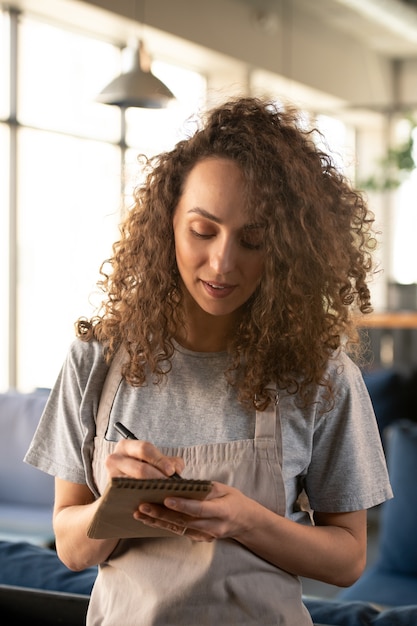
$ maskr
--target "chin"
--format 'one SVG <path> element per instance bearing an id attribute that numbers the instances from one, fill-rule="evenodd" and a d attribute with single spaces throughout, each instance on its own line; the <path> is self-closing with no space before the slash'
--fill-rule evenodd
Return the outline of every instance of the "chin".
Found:
<path id="1" fill-rule="evenodd" d="M 235 314 L 240 307 L 236 306 L 228 306 L 230 307 L 222 306 L 201 306 L 200 304 L 200 308 L 207 314 L 214 317 L 227 317 Z"/>

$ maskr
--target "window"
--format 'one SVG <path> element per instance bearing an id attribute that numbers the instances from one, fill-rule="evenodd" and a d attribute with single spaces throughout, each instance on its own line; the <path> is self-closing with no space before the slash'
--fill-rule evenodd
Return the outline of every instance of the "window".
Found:
<path id="1" fill-rule="evenodd" d="M 354 159 L 355 147 L 355 139 L 354 130 L 343 122 L 333 117 L 322 115 L 317 115 L 317 124 L 319 129 L 323 134 L 326 145 L 322 146 L 325 152 L 330 152 L 335 166 L 348 178 L 354 182 L 355 176 L 355 163 Z"/>
<path id="2" fill-rule="evenodd" d="M 140 151 L 150 155 L 171 147 L 180 138 L 181 126 L 189 108 L 204 96 L 205 83 L 200 76 L 192 72 L 155 62 L 155 70 L 165 82 L 174 81 L 170 88 L 178 91 L 178 104 L 166 110 L 150 111 L 126 110 L 127 136 L 122 138 L 121 110 L 97 103 L 94 96 L 120 71 L 121 53 L 117 46 L 22 14 L 18 17 L 3 13 L 0 21 L 2 55 L 0 61 L 0 168 L 6 173 L 10 162 L 10 174 L 0 179 L 0 200 L 2 208 L 10 206 L 10 211 L 2 210 L 0 216 L 0 287 L 5 297 L 0 312 L 0 340 L 9 350 L 2 349 L 0 360 L 0 388 L 4 390 L 12 385 L 23 391 L 39 387 L 50 387 L 54 382 L 74 335 L 74 322 L 81 315 L 90 316 L 99 302 L 96 284 L 101 263 L 111 254 L 111 245 L 117 237 L 124 192 L 129 194 L 137 176 L 136 156 Z M 14 75 L 7 51 L 14 32 L 18 32 L 18 76 Z M 132 174 L 126 182 L 122 163 L 124 141 L 128 146 L 126 167 L 132 167 Z M 9 114 L 15 80 L 18 95 L 16 117 Z M 17 158 L 9 158 L 14 150 Z M 14 201 L 13 182 L 16 180 Z"/>
<path id="3" fill-rule="evenodd" d="M 10 67 L 10 39 L 9 35 L 10 29 L 10 24 L 7 13 L 3 13 L 0 9 L 0 89 L 0 119 L 5 119 L 9 114 L 9 107 L 10 91 L 9 87 L 10 83 L 9 71 Z"/>
<path id="4" fill-rule="evenodd" d="M 395 215 L 392 220 L 393 225 L 392 240 L 392 255 L 391 259 L 392 269 L 392 277 L 397 283 L 404 284 L 408 284 L 417 283 L 417 250 L 416 246 L 417 220 L 416 200 L 417 194 L 417 170 L 414 170 L 407 181 L 405 181 L 397 192 L 396 202 L 394 203 L 393 212 L 395 211 Z"/>
<path id="5" fill-rule="evenodd" d="M 108 256 L 117 233 L 120 182 L 118 172 L 120 165 L 120 155 L 117 147 L 90 140 L 80 140 L 73 137 L 29 129 L 20 129 L 18 146 L 19 196 L 18 229 L 19 269 L 18 280 L 18 362 L 19 386 L 26 388 L 37 386 L 49 386 L 56 376 L 74 332 L 73 323 L 78 316 L 92 313 L 87 301 L 97 279 L 100 262 Z"/>
<path id="6" fill-rule="evenodd" d="M 19 22 L 19 36 L 18 115 L 19 123 L 23 125 L 109 141 L 117 142 L 119 138 L 119 125 L 120 111 L 115 107 L 105 107 L 95 102 L 95 97 L 102 87 L 107 82 L 119 71 L 120 53 L 116 47 L 104 42 L 90 38 L 23 16 Z"/>
<path id="7" fill-rule="evenodd" d="M 0 206 L 5 208 L 0 210 L 0 293 L 2 293 L 0 311 L 0 344 L 2 348 L 0 351 L 0 388 L 6 386 L 8 367 L 8 354 L 9 320 L 8 299 L 7 295 L 9 291 L 9 213 L 4 209 L 9 205 L 7 180 L 9 180 L 9 135 L 7 126 L 4 124 L 0 124 L 0 170 L 3 174 L 0 177 Z"/>

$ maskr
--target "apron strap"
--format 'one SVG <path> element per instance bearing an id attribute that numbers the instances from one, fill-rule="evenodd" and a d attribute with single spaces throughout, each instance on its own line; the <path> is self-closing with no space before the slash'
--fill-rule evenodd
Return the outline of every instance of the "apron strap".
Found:
<path id="1" fill-rule="evenodd" d="M 282 434 L 281 421 L 279 411 L 279 395 L 276 389 L 276 383 L 271 383 L 267 386 L 271 396 L 271 401 L 264 411 L 256 411 L 255 436 L 255 445 L 258 449 L 262 448 L 266 449 L 273 441 L 276 447 L 279 462 L 282 468 Z"/>
<path id="2" fill-rule="evenodd" d="M 126 359 L 126 349 L 122 346 L 116 353 L 111 363 L 105 380 L 100 398 L 97 414 L 96 423 L 96 433 L 98 437 L 104 438 L 108 423 L 110 412 L 118 389 L 122 381 L 122 367 Z"/>
<path id="3" fill-rule="evenodd" d="M 276 390 L 276 383 L 270 383 L 267 388 L 270 393 L 271 401 L 264 411 L 256 411 L 255 440 L 260 439 L 275 438 L 278 406 L 279 400 L 279 396 Z"/>

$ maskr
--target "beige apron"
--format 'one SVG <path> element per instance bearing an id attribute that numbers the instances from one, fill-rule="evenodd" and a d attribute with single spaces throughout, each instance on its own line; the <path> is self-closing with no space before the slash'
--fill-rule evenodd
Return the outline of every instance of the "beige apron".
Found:
<path id="1" fill-rule="evenodd" d="M 299 579 L 263 560 L 234 540 L 219 540 L 209 543 L 192 542 L 188 537 L 137 539 L 121 540 L 107 561 L 100 565 L 97 581 L 93 589 L 87 617 L 87 626 L 237 626 L 254 625 L 311 626 L 312 621 L 301 599 L 301 584 Z M 282 453 L 280 419 L 276 419 L 277 405 L 271 402 L 268 410 L 256 413 L 255 439 L 185 447 L 168 447 L 161 449 L 165 454 L 183 456 L 185 463 L 183 476 L 187 478 L 210 479 L 232 485 L 271 510 L 281 515 L 285 515 L 285 493 L 281 469 Z M 111 407 L 121 381 L 120 360 L 116 358 L 105 383 L 98 413 L 93 465 L 94 477 L 100 493 L 104 490 L 107 480 L 104 460 L 117 444 L 105 440 Z"/>

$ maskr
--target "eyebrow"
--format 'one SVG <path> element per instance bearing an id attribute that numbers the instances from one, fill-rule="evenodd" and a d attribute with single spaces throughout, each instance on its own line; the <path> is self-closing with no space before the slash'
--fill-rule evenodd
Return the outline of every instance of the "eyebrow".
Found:
<path id="1" fill-rule="evenodd" d="M 204 209 L 199 207 L 191 208 L 187 213 L 195 213 L 218 224 L 222 224 L 224 221 Z M 250 224 L 243 225 L 243 229 L 246 230 L 263 228 L 263 225 L 259 223 L 254 223 Z"/>
<path id="2" fill-rule="evenodd" d="M 205 210 L 205 209 L 198 207 L 196 207 L 189 210 L 188 213 L 196 213 L 201 216 L 208 219 L 213 221 L 219 224 L 223 223 L 221 219 Z"/>

